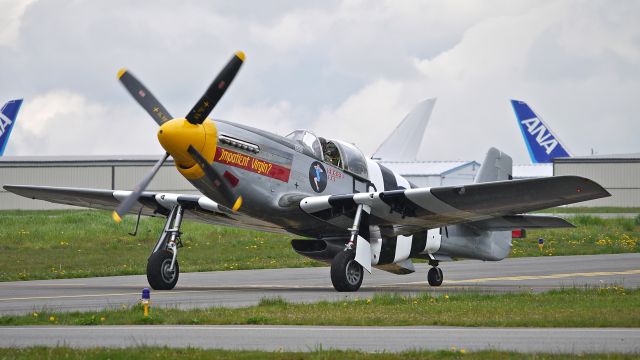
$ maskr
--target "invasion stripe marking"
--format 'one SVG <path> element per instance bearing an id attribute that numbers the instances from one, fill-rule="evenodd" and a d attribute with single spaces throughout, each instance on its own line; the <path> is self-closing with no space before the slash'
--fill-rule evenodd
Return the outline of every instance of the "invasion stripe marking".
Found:
<path id="1" fill-rule="evenodd" d="M 466 219 L 472 219 L 478 216 L 478 215 L 455 208 L 439 199 L 432 194 L 430 188 L 419 188 L 417 189 L 410 189 L 405 191 L 405 196 L 414 203 L 427 210 L 436 214 Z"/>
<path id="2" fill-rule="evenodd" d="M 384 187 L 384 191 L 394 190 L 398 190 L 398 186 L 396 178 L 394 172 L 387 168 L 381 164 L 378 164 L 382 174 L 383 181 Z"/>
<path id="3" fill-rule="evenodd" d="M 397 241 L 397 237 L 383 237 L 381 247 L 378 263 L 377 264 L 381 265 L 393 263 L 395 257 Z"/>

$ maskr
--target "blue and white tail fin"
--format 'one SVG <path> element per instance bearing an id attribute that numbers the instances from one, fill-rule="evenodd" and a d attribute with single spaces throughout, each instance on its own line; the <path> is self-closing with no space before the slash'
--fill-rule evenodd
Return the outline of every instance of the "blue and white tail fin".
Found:
<path id="1" fill-rule="evenodd" d="M 3 106 L 0 112 L 0 156 L 4 155 L 3 154 L 13 127 L 15 123 L 18 112 L 22 104 L 23 99 L 18 99 L 9 101 Z"/>
<path id="2" fill-rule="evenodd" d="M 511 104 L 515 113 L 516 117 L 531 159 L 532 163 L 551 163 L 554 158 L 563 157 L 571 157 L 570 153 L 548 126 L 525 102 L 517 100 L 511 100 Z"/>

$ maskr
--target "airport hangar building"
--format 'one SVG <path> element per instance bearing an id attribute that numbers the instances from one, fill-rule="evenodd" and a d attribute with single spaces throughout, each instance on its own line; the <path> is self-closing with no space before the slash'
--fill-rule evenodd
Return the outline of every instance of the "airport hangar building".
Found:
<path id="1" fill-rule="evenodd" d="M 37 157 L 0 157 L 0 185 L 8 184 L 131 190 L 156 162 L 158 158 L 151 156 L 41 156 Z M 640 153 L 620 155 L 601 155 L 555 159 L 552 169 L 552 175 L 579 175 L 595 180 L 611 193 L 612 197 L 581 203 L 576 206 L 640 207 Z M 381 162 L 386 166 L 401 174 L 416 185 L 426 187 L 455 185 L 471 183 L 481 164 L 474 161 L 434 161 L 392 162 Z M 146 191 L 191 194 L 198 194 L 197 190 L 175 170 L 173 160 L 167 160 Z M 26 210 L 71 208 L 73 207 L 32 200 L 12 194 L 0 187 L 0 210 L 21 209 Z M 551 176 L 550 168 L 523 166 L 514 166 L 514 178 Z"/>

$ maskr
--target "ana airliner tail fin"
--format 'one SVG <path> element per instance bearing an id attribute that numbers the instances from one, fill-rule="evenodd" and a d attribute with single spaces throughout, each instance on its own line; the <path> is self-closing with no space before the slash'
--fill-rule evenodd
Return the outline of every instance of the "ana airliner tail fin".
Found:
<path id="1" fill-rule="evenodd" d="M 561 157 L 571 157 L 570 153 L 560 140 L 543 121 L 525 102 L 517 100 L 511 100 L 511 104 L 513 108 L 528 151 L 531 158 L 532 163 L 551 163 L 554 158 Z"/>
<path id="2" fill-rule="evenodd" d="M 23 99 L 18 99 L 9 101 L 3 106 L 0 112 L 0 156 L 2 156 L 4 152 L 6 146 L 10 135 L 16 120 L 17 114 L 21 106 Z"/>

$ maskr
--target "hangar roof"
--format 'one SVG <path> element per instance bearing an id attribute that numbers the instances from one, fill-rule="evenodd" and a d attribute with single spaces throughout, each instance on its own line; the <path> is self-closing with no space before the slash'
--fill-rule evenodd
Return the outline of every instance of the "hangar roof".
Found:
<path id="1" fill-rule="evenodd" d="M 640 153 L 628 153 L 626 154 L 612 154 L 580 156 L 569 157 L 563 158 L 558 158 L 554 159 L 554 163 L 582 162 L 640 162 Z"/>
<path id="2" fill-rule="evenodd" d="M 160 159 L 160 156 L 146 155 L 92 155 L 88 156 L 6 156 L 0 157 L 0 167 L 25 166 L 67 166 L 71 165 L 76 166 L 99 166 L 122 165 L 152 165 Z M 173 159 L 169 158 L 164 165 L 171 164 L 173 167 Z"/>
<path id="3" fill-rule="evenodd" d="M 380 163 L 402 175 L 409 176 L 421 176 L 444 175 L 469 166 L 480 167 L 479 163 L 475 161 L 415 161 L 407 162 L 385 161 L 381 161 Z"/>
<path id="4" fill-rule="evenodd" d="M 513 165 L 513 169 L 512 174 L 513 178 L 517 179 L 526 178 L 531 178 L 548 177 L 553 176 L 553 164 L 524 164 L 522 165 Z"/>

